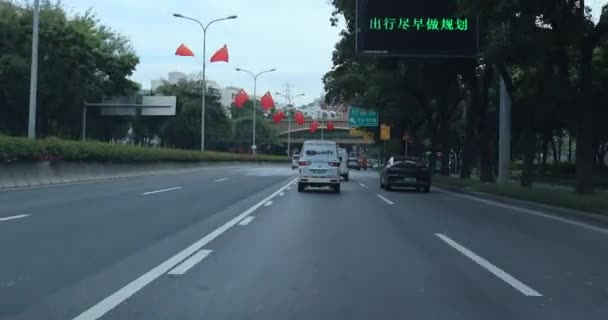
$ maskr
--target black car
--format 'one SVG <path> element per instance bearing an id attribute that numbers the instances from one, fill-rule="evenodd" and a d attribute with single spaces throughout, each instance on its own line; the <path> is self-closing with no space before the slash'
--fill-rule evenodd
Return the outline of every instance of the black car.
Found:
<path id="1" fill-rule="evenodd" d="M 416 157 L 391 157 L 383 168 L 380 174 L 380 185 L 382 189 L 386 189 L 387 191 L 394 187 L 412 187 L 419 191 L 430 192 L 431 184 L 431 172 L 429 168 L 426 164 L 423 159 Z"/>

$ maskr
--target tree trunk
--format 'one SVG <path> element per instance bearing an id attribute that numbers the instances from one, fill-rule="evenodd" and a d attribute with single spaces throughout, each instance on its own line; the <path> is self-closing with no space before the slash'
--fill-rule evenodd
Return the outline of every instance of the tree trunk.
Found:
<path id="1" fill-rule="evenodd" d="M 532 187 L 533 183 L 533 172 L 534 162 L 536 151 L 536 136 L 531 128 L 527 127 L 523 135 L 524 153 L 524 158 L 522 170 L 521 186 L 526 187 Z"/>
<path id="2" fill-rule="evenodd" d="M 571 133 L 569 131 L 568 136 L 568 162 L 571 163 L 572 163 L 573 148 L 572 137 Z"/>
<path id="3" fill-rule="evenodd" d="M 460 178 L 463 179 L 471 179 L 472 169 L 476 152 L 476 137 L 475 132 L 476 120 L 476 115 L 480 101 L 477 76 L 475 72 L 475 66 L 472 66 L 470 70 L 466 74 L 466 78 L 470 88 L 471 98 L 470 104 L 466 110 L 466 116 L 464 144 L 462 159 L 462 166 Z"/>
<path id="4" fill-rule="evenodd" d="M 488 120 L 489 106 L 489 94 L 490 86 L 493 80 L 494 71 L 494 67 L 488 67 L 485 71 L 480 96 L 480 111 L 477 125 L 480 133 L 479 137 L 480 163 L 480 180 L 483 182 L 494 182 L 494 174 L 493 170 L 494 158 L 492 152 L 492 134 L 488 128 L 489 118 Z"/>
<path id="5" fill-rule="evenodd" d="M 557 143 L 553 137 L 551 140 L 551 145 L 553 162 L 553 166 L 555 170 L 557 170 L 559 162 L 558 148 Z"/>
<path id="6" fill-rule="evenodd" d="M 547 163 L 547 159 L 548 159 L 547 155 L 549 151 L 548 147 L 549 141 L 549 140 L 546 135 L 543 137 L 541 149 L 542 154 L 539 172 L 541 174 L 539 175 L 544 175 L 546 171 Z"/>
<path id="7" fill-rule="evenodd" d="M 580 70 L 581 100 L 580 98 L 581 105 L 577 107 L 578 113 L 576 139 L 576 181 L 575 192 L 581 194 L 588 194 L 593 193 L 594 189 L 592 181 L 594 151 L 592 146 L 593 142 L 593 132 L 590 127 L 593 123 L 594 119 L 590 101 L 592 86 L 592 68 L 593 48 L 595 44 L 586 34 L 581 41 L 580 46 L 581 55 Z M 582 26 L 581 30 L 585 30 L 585 26 L 586 22 L 584 10 L 584 0 L 580 0 L 581 8 L 579 8 L 580 22 Z"/>

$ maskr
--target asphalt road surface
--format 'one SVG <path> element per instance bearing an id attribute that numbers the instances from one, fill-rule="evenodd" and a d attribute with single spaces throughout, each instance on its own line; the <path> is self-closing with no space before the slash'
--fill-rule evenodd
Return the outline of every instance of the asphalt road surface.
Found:
<path id="1" fill-rule="evenodd" d="M 294 185 L 295 172 L 285 167 L 223 167 L 187 173 L 94 183 L 0 192 L 0 319 L 282 319 L 464 319 L 608 319 L 608 229 L 603 224 L 557 215 L 550 209 L 452 193 L 435 187 L 429 195 L 406 190 L 387 192 L 380 189 L 377 174 L 370 172 L 351 172 L 351 181 L 343 182 L 341 195 L 321 190 L 299 193 Z"/>

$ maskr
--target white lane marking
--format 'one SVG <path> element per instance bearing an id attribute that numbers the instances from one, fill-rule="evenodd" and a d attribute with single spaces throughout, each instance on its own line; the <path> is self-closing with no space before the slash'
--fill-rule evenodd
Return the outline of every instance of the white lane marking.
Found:
<path id="1" fill-rule="evenodd" d="M 173 275 L 183 275 L 194 266 L 199 263 L 210 254 L 213 250 L 200 250 L 177 266 L 175 268 L 168 272 L 168 274 Z"/>
<path id="2" fill-rule="evenodd" d="M 360 183 L 360 186 L 367 189 L 368 187 L 368 186 L 362 183 Z"/>
<path id="3" fill-rule="evenodd" d="M 8 221 L 13 220 L 24 218 L 30 216 L 28 215 L 23 214 L 21 215 L 12 216 L 6 217 L 0 217 L 0 222 Z"/>
<path id="4" fill-rule="evenodd" d="M 273 205 L 273 201 L 269 201 L 265 203 L 264 206 L 268 207 Z"/>
<path id="5" fill-rule="evenodd" d="M 268 201 L 274 198 L 288 186 L 291 182 L 288 185 L 284 186 L 266 198 L 260 201 L 239 215 L 180 252 L 125 286 L 74 318 L 73 320 L 94 320 L 98 319 L 153 281 L 172 269 L 176 265 L 202 248 L 210 242 L 225 232 L 255 211 Z"/>
<path id="6" fill-rule="evenodd" d="M 293 190 L 291 189 L 293 188 L 290 187 L 286 188 L 286 190 Z"/>
<path id="7" fill-rule="evenodd" d="M 141 194 L 143 195 L 150 195 L 160 193 L 172 191 L 178 190 L 183 188 L 181 187 L 174 187 L 172 188 L 165 189 L 161 190 L 154 191 L 143 193 Z"/>
<path id="8" fill-rule="evenodd" d="M 377 195 L 378 197 L 390 205 L 394 205 L 394 203 L 385 197 L 381 195 Z"/>
<path id="9" fill-rule="evenodd" d="M 281 197 L 285 195 L 285 194 L 286 193 L 282 192 L 278 195 Z"/>
<path id="10" fill-rule="evenodd" d="M 468 249 L 464 247 L 448 237 L 442 234 L 437 233 L 435 235 L 459 252 L 475 262 L 490 272 L 526 296 L 541 296 L 543 295 L 529 287 L 504 271 Z"/>
<path id="11" fill-rule="evenodd" d="M 214 181 L 214 182 L 218 183 L 216 182 L 221 182 L 231 180 L 231 178 L 222 178 L 224 179 L 219 179 Z"/>
<path id="12" fill-rule="evenodd" d="M 566 218 L 559 217 L 544 213 L 539 211 L 515 206 L 497 202 L 476 197 L 458 193 L 449 191 L 441 188 L 432 187 L 450 195 L 451 195 L 479 202 L 498 207 L 542 217 L 556 221 L 557 221 L 599 232 L 608 234 L 608 229 L 598 227 Z"/>
<path id="13" fill-rule="evenodd" d="M 255 217 L 253 216 L 249 216 L 245 218 L 238 223 L 238 225 L 242 226 L 246 226 L 247 225 L 253 220 L 254 220 Z"/>

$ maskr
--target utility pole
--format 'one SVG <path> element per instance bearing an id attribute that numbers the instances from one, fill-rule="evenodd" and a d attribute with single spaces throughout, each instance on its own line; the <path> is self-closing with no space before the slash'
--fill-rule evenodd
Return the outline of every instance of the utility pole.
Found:
<path id="1" fill-rule="evenodd" d="M 32 139 L 36 139 L 36 124 L 37 102 L 37 93 L 38 71 L 38 58 L 39 36 L 39 0 L 34 0 L 33 17 L 33 28 L 32 43 L 31 66 L 30 88 L 29 105 L 28 134 L 28 138 Z"/>

